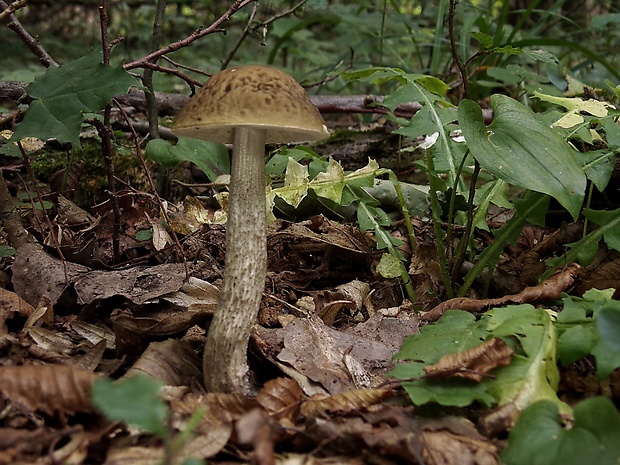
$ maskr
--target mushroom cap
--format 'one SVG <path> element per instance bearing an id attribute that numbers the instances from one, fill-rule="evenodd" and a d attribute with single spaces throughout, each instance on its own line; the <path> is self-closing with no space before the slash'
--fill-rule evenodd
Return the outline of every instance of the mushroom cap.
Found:
<path id="1" fill-rule="evenodd" d="M 252 127 L 266 130 L 266 143 L 284 143 L 317 140 L 327 137 L 329 133 L 317 108 L 312 104 L 305 91 L 297 81 L 289 75 L 275 68 L 257 65 L 248 65 L 226 69 L 213 75 L 199 91 L 181 110 L 173 127 L 173 131 L 179 135 L 221 143 L 233 143 L 234 129 L 241 127 Z"/>

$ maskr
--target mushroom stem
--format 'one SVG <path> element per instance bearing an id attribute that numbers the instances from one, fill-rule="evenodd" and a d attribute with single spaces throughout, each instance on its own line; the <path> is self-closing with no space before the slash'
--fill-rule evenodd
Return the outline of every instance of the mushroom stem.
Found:
<path id="1" fill-rule="evenodd" d="M 232 162 L 226 240 L 226 252 L 224 277 L 217 308 L 209 330 L 205 347 L 203 364 L 205 385 L 209 391 L 250 394 L 252 390 L 247 362 L 247 351 L 250 334 L 257 317 L 265 284 L 267 260 L 266 243 L 266 205 L 264 171 L 265 130 L 261 129 L 242 127 L 235 129 Z"/>

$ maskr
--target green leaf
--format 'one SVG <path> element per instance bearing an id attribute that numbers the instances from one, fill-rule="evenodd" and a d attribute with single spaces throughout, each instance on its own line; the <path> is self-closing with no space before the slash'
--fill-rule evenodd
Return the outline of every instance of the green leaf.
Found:
<path id="1" fill-rule="evenodd" d="M 470 34 L 474 39 L 478 41 L 483 49 L 489 49 L 493 47 L 493 41 L 494 43 L 493 37 L 492 37 L 488 34 L 481 32 L 470 32 Z"/>
<path id="2" fill-rule="evenodd" d="M 377 273 L 378 273 L 383 277 L 389 279 L 395 278 L 401 276 L 401 272 L 402 262 L 396 257 L 388 253 L 383 253 L 381 258 L 376 268 Z"/>
<path id="3" fill-rule="evenodd" d="M 172 167 L 184 161 L 188 161 L 193 163 L 206 174 L 210 181 L 214 181 L 220 174 L 228 174 L 230 171 L 230 160 L 228 152 L 225 145 L 186 137 L 179 137 L 176 145 L 173 145 L 168 142 L 161 139 L 150 140 L 146 147 L 146 152 L 147 156 L 163 166 L 168 167 Z"/>
<path id="4" fill-rule="evenodd" d="M 557 405 L 547 401 L 538 402 L 524 411 L 511 431 L 507 446 L 501 454 L 502 462 L 508 465 L 572 465 L 595 464 L 616 464 L 620 453 L 620 418 L 616 409 L 612 402 L 606 398 L 595 397 L 581 402 L 574 407 L 574 422 L 570 429 L 563 429 Z"/>
<path id="5" fill-rule="evenodd" d="M 600 231 L 607 246 L 617 251 L 620 251 L 620 208 L 612 211 L 599 211 L 588 209 L 584 210 L 585 217 L 601 227 L 596 231 Z"/>
<path id="6" fill-rule="evenodd" d="M 113 421 L 119 420 L 153 433 L 161 437 L 166 434 L 165 424 L 168 413 L 167 405 L 159 397 L 161 383 L 150 378 L 142 376 L 135 376 L 116 383 L 106 379 L 97 380 L 91 390 L 92 403 L 108 418 Z"/>
<path id="7" fill-rule="evenodd" d="M 604 341 L 616 352 L 620 352 L 620 309 L 615 306 L 606 306 L 600 310 L 597 316 L 597 327 Z"/>
<path id="8" fill-rule="evenodd" d="M 558 132 L 542 124 L 530 110 L 511 98 L 501 95 L 493 95 L 490 100 L 494 110 L 494 122 L 487 127 L 484 123 L 479 105 L 471 100 L 463 100 L 458 108 L 459 121 L 469 148 L 482 167 L 498 178 L 510 184 L 550 195 L 566 208 L 573 217 L 577 219 L 585 194 L 586 176 L 573 151 Z"/>
<path id="9" fill-rule="evenodd" d="M 93 52 L 74 61 L 59 67 L 51 67 L 26 88 L 27 95 L 35 99 L 25 113 L 23 121 L 16 126 L 12 139 L 19 140 L 25 137 L 36 137 L 43 140 L 54 138 L 61 143 L 71 143 L 78 147 L 80 146 L 79 136 L 85 113 L 94 113 L 103 110 L 114 96 L 127 92 L 130 87 L 138 85 L 137 80 L 120 66 L 114 67 L 101 63 L 101 52 Z"/>
<path id="10" fill-rule="evenodd" d="M 4 258 L 12 256 L 16 255 L 16 251 L 13 247 L 5 245 L 0 245 L 0 258 Z"/>
<path id="11" fill-rule="evenodd" d="M 583 298 L 571 296 L 564 298 L 564 309 L 558 314 L 557 323 L 560 333 L 558 340 L 558 348 L 560 359 L 564 365 L 572 363 L 589 354 L 593 355 L 596 359 L 597 376 L 601 379 L 606 379 L 616 369 L 620 367 L 620 353 L 611 346 L 607 337 L 603 337 L 599 329 L 602 325 L 598 321 L 604 308 L 610 311 L 620 312 L 620 302 L 612 299 L 613 290 L 601 290 L 591 289 L 584 294 Z M 610 327 L 608 337 L 613 337 L 614 332 Z"/>
<path id="12" fill-rule="evenodd" d="M 394 356 L 394 360 L 404 360 L 408 363 L 398 364 L 390 374 L 401 379 L 417 378 L 424 374 L 423 366 L 435 363 L 444 355 L 465 351 L 492 337 L 518 340 L 522 348 L 521 353 L 514 356 L 510 365 L 493 370 L 493 376 L 478 383 L 460 379 L 420 379 L 416 381 L 403 383 L 403 387 L 414 404 L 419 405 L 428 402 L 435 402 L 442 405 L 465 406 L 477 400 L 486 405 L 498 404 L 512 414 L 520 412 L 534 402 L 543 399 L 551 400 L 566 414 L 571 409 L 557 398 L 556 391 L 559 375 L 555 361 L 556 351 L 555 328 L 547 312 L 529 305 L 514 305 L 504 308 L 495 308 L 484 314 L 479 320 L 468 312 L 453 310 L 448 311 L 433 325 L 422 327 L 420 333 L 406 338 L 399 352 Z"/>
<path id="13" fill-rule="evenodd" d="M 420 328 L 420 333 L 407 337 L 398 353 L 394 356 L 394 360 L 401 361 L 389 375 L 401 379 L 417 378 L 424 374 L 423 367 L 437 362 L 444 355 L 466 350 L 478 345 L 489 337 L 489 333 L 485 328 L 485 322 L 476 320 L 475 316 L 468 312 L 457 310 L 450 310 L 445 312 L 437 323 Z M 421 405 L 431 402 L 435 402 L 443 405 L 463 407 L 477 401 L 488 406 L 495 404 L 495 400 L 487 391 L 483 384 L 457 378 L 438 380 L 426 379 L 402 383 L 403 387 L 415 405 Z"/>
<path id="14" fill-rule="evenodd" d="M 535 308 L 528 304 L 493 309 L 487 312 L 491 317 L 487 327 L 493 336 L 518 339 L 525 355 L 515 355 L 510 365 L 494 370 L 495 378 L 484 381 L 490 394 L 494 396 L 502 406 L 509 406 L 506 411 L 521 412 L 531 404 L 540 400 L 548 400 L 554 402 L 563 413 L 570 413 L 570 408 L 558 399 L 556 392 L 560 377 L 556 362 L 557 346 L 557 336 L 556 329 L 548 313 L 542 309 Z"/>

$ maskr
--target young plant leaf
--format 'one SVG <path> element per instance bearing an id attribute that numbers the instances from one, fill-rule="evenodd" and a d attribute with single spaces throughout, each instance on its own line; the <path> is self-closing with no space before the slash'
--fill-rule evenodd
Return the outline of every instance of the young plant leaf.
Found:
<path id="1" fill-rule="evenodd" d="M 563 429 L 557 405 L 547 401 L 535 403 L 523 412 L 510 434 L 507 446 L 501 456 L 503 464 L 510 465 L 580 465 L 588 463 L 605 464 L 615 464 L 620 456 L 620 443 L 617 439 L 620 435 L 620 417 L 613 403 L 605 398 L 595 397 L 581 402 L 574 407 L 574 423 L 570 429 Z"/>
<path id="2" fill-rule="evenodd" d="M 99 380 L 94 383 L 91 392 L 92 402 L 108 419 L 122 421 L 158 435 L 162 437 L 166 434 L 165 423 L 168 412 L 166 404 L 160 399 L 159 394 L 161 383 L 152 379 L 142 376 L 135 376 L 116 383 L 106 379 Z"/>
<path id="3" fill-rule="evenodd" d="M 36 137 L 44 140 L 53 138 L 62 143 L 70 143 L 80 148 L 79 136 L 85 113 L 95 113 L 103 110 L 115 95 L 125 93 L 132 86 L 138 86 L 138 81 L 121 67 L 114 67 L 101 63 L 101 52 L 96 51 L 57 68 L 51 67 L 40 77 L 26 87 L 27 94 L 34 99 L 25 113 L 23 121 L 16 126 L 12 140 L 19 140 L 25 137 Z"/>
<path id="4" fill-rule="evenodd" d="M 146 152 L 147 156 L 159 164 L 166 167 L 172 167 L 177 165 L 183 161 L 188 161 L 193 163 L 206 174 L 205 175 L 213 182 L 220 174 L 228 174 L 230 171 L 230 159 L 226 147 L 222 144 L 199 140 L 191 138 L 179 137 L 176 145 L 173 145 L 168 142 L 161 139 L 156 139 L 149 141 L 146 147 Z"/>
<path id="5" fill-rule="evenodd" d="M 493 95 L 490 100 L 494 110 L 494 121 L 487 127 L 484 123 L 481 110 L 477 103 L 470 100 L 461 101 L 458 111 L 459 119 L 464 136 L 473 155 L 485 169 L 498 178 L 512 185 L 548 194 L 556 199 L 576 219 L 579 214 L 585 194 L 586 176 L 573 151 L 559 133 L 541 123 L 529 109 L 509 97 L 501 95 Z"/>

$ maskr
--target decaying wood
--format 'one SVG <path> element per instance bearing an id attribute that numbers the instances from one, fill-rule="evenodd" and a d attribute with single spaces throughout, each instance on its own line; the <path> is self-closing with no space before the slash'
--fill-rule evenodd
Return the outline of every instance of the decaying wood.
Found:
<path id="1" fill-rule="evenodd" d="M 316 95 L 309 98 L 322 114 L 347 113 L 369 113 L 384 114 L 388 112 L 386 108 L 380 105 L 383 100 L 383 96 L 369 95 Z M 175 116 L 189 99 L 187 95 L 154 92 L 158 105 L 160 116 Z M 27 83 L 10 81 L 0 81 L 0 100 L 10 100 L 15 101 L 25 95 L 24 90 Z M 131 106 L 141 111 L 146 111 L 146 100 L 143 92 L 132 88 L 128 93 L 117 97 L 118 101 L 125 105 Z M 395 114 L 400 117 L 409 118 L 416 114 L 423 106 L 417 102 L 401 104 L 395 109 Z M 484 110 L 483 115 L 487 122 L 491 121 L 492 115 L 491 110 Z"/>

